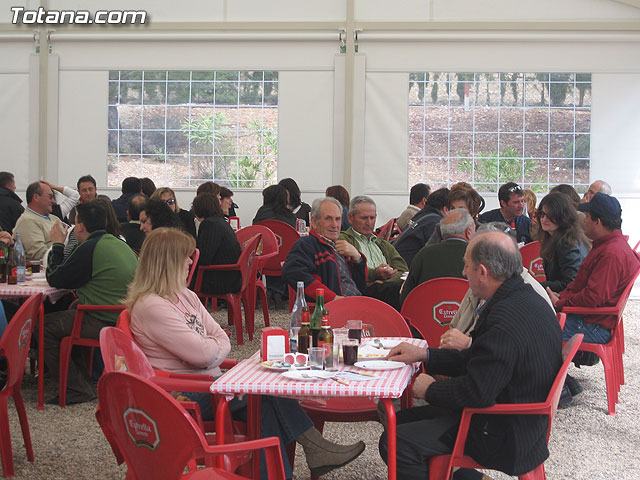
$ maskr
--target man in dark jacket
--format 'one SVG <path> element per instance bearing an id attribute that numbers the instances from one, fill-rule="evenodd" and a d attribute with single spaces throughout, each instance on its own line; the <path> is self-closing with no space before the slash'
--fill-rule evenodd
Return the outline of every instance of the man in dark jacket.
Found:
<path id="1" fill-rule="evenodd" d="M 342 216 L 342 208 L 338 201 L 330 197 L 314 200 L 311 211 L 311 229 L 308 236 L 301 237 L 292 247 L 283 266 L 282 277 L 294 290 L 298 281 L 304 281 L 306 296 L 315 300 L 316 288 L 323 288 L 326 302 L 344 296 L 358 296 L 366 289 L 367 275 L 366 258 L 352 245 L 345 240 L 339 240 Z"/>
<path id="2" fill-rule="evenodd" d="M 391 350 L 389 359 L 410 363 L 422 361 L 428 374 L 420 374 L 413 386 L 413 396 L 427 400 L 428 405 L 399 411 L 397 417 L 397 461 L 398 477 L 409 480 L 428 478 L 429 457 L 452 452 L 462 408 L 483 408 L 499 403 L 532 403 L 544 401 L 562 364 L 561 341 L 562 333 L 552 308 L 519 276 L 522 270 L 521 257 L 513 240 L 503 232 L 490 232 L 475 236 L 466 250 L 464 271 L 474 295 L 486 301 L 478 310 L 479 319 L 470 348 L 461 351 L 433 348 L 424 349 L 404 343 Z M 481 465 L 515 476 L 531 471 L 548 458 L 547 437 L 548 418 L 544 416 L 511 415 L 473 415 L 471 422 L 465 452 Z M 381 456 L 386 459 L 386 433 L 380 440 Z M 448 375 L 449 379 L 435 380 L 434 374 Z"/>
<path id="3" fill-rule="evenodd" d="M 504 222 L 517 231 L 518 242 L 528 243 L 532 241 L 530 230 L 530 219 L 523 213 L 526 205 L 524 199 L 524 192 L 520 186 L 513 182 L 508 182 L 500 187 L 498 193 L 500 208 L 483 213 L 479 218 L 479 223 L 498 222 Z"/>
<path id="4" fill-rule="evenodd" d="M 17 220 L 24 211 L 24 207 L 21 205 L 22 201 L 15 193 L 16 187 L 14 175 L 9 172 L 0 172 L 0 228 L 5 231 L 12 233 L 14 227 Z"/>
<path id="5" fill-rule="evenodd" d="M 141 181 L 138 177 L 128 177 L 123 180 L 121 189 L 122 195 L 118 198 L 112 201 L 112 205 L 113 207 L 119 222 L 128 222 L 127 211 L 130 198 L 134 195 L 142 192 Z"/>

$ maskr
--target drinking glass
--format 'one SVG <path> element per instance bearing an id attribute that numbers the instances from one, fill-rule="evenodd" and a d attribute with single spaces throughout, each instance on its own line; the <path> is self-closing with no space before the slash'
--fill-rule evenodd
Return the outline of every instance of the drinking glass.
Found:
<path id="1" fill-rule="evenodd" d="M 324 353 L 325 349 L 318 347 L 310 347 L 308 350 L 308 364 L 311 370 L 323 370 L 323 365 Z"/>
<path id="2" fill-rule="evenodd" d="M 347 327 L 349 331 L 347 336 L 351 339 L 355 339 L 359 341 L 361 340 L 362 332 L 362 320 L 347 320 Z"/>
<path id="3" fill-rule="evenodd" d="M 353 365 L 357 362 L 358 348 L 359 341 L 356 339 L 347 339 L 343 344 L 342 349 L 343 347 L 343 355 L 344 365 Z"/>

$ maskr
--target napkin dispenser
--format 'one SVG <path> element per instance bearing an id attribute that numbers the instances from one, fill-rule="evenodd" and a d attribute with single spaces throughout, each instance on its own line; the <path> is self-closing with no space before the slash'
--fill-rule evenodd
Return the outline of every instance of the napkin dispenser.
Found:
<path id="1" fill-rule="evenodd" d="M 275 360 L 283 360 L 285 354 L 289 352 L 289 334 L 287 330 L 277 327 L 266 327 L 261 330 L 261 341 L 260 348 L 262 361 Z"/>

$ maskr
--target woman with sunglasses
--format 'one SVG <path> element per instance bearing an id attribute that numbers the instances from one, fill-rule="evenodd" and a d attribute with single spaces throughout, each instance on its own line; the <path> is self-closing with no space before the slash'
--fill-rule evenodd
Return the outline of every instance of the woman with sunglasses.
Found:
<path id="1" fill-rule="evenodd" d="M 186 288 L 186 279 L 192 262 L 190 257 L 195 249 L 195 242 L 192 237 L 178 230 L 169 228 L 159 228 L 150 233 L 143 244 L 136 274 L 129 288 L 126 304 L 131 314 L 131 330 L 134 338 L 154 368 L 176 373 L 209 375 L 215 378 L 221 375 L 219 366 L 231 350 L 229 338 L 204 307 L 195 293 Z M 364 449 L 364 442 L 346 446 L 338 445 L 324 439 L 296 400 L 269 396 L 262 396 L 261 437 L 277 436 L 281 441 L 281 449 L 287 478 L 293 477 L 287 458 L 285 446 L 295 440 L 302 445 L 312 474 L 318 476 L 340 467 L 358 457 Z M 185 396 L 198 403 L 204 420 L 212 420 L 214 416 L 210 395 L 205 393 L 183 392 Z M 235 398 L 228 404 L 235 420 L 246 420 L 246 399 L 240 400 Z M 267 480 L 264 460 L 261 460 L 261 478 Z"/>
<path id="2" fill-rule="evenodd" d="M 559 192 L 549 194 L 541 200 L 537 213 L 541 231 L 539 235 L 541 246 L 540 253 L 543 261 L 546 279 L 542 284 L 545 288 L 549 287 L 553 292 L 560 292 L 575 278 L 578 269 L 590 249 L 590 242 L 585 234 L 578 214 L 569 196 Z"/>
<path id="3" fill-rule="evenodd" d="M 195 238 L 196 236 L 196 230 L 193 213 L 189 211 L 179 208 L 177 200 L 174 191 L 168 187 L 162 187 L 154 191 L 150 198 L 156 200 L 161 200 L 167 203 L 167 204 L 172 211 L 177 214 L 183 224 L 184 230 Z"/>

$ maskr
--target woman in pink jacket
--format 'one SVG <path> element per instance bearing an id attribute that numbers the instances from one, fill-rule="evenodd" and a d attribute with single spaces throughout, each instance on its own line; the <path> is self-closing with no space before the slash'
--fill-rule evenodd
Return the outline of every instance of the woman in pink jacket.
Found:
<path id="1" fill-rule="evenodd" d="M 143 244 L 136 274 L 130 286 L 126 304 L 131 314 L 131 330 L 136 341 L 155 368 L 178 373 L 207 374 L 215 378 L 221 375 L 219 366 L 229 353 L 231 348 L 227 335 L 206 310 L 195 293 L 187 289 L 186 280 L 192 262 L 190 257 L 195 248 L 195 240 L 190 236 L 173 228 L 158 228 L 149 233 Z M 276 397 L 262 396 L 261 436 L 266 437 L 279 436 L 287 478 L 292 478 L 292 471 L 286 457 L 285 446 L 295 440 L 303 446 L 307 462 L 313 475 L 320 476 L 353 460 L 364 450 L 364 442 L 346 446 L 338 445 L 324 439 L 296 400 Z M 183 392 L 183 394 L 199 404 L 205 420 L 214 418 L 210 396 L 203 393 Z M 235 398 L 229 404 L 233 417 L 238 420 L 246 420 L 246 401 Z M 261 478 L 266 479 L 266 467 L 262 458 L 261 463 Z"/>

